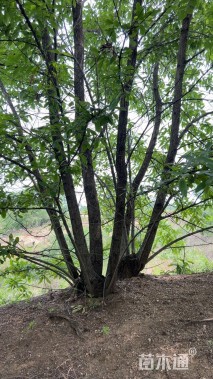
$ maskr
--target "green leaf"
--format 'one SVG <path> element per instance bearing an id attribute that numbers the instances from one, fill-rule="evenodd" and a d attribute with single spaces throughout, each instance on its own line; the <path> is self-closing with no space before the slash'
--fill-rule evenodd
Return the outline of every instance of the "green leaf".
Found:
<path id="1" fill-rule="evenodd" d="M 1 216 L 4 220 L 5 219 L 7 214 L 7 210 L 6 209 L 2 209 L 1 212 Z"/>
<path id="2" fill-rule="evenodd" d="M 182 196 L 186 197 L 187 196 L 187 192 L 188 188 L 187 185 L 186 180 L 182 178 L 182 179 L 179 180 L 179 189 L 182 195 Z"/>
<path id="3" fill-rule="evenodd" d="M 205 189 L 206 185 L 206 183 L 207 182 L 203 181 L 201 182 L 200 182 L 198 186 L 197 186 L 195 190 L 196 192 L 197 193 Z"/>
<path id="4" fill-rule="evenodd" d="M 102 127 L 108 123 L 112 124 L 112 117 L 108 115 L 99 115 L 101 116 L 97 117 L 94 121 L 97 131 L 99 131 L 100 132 Z"/>

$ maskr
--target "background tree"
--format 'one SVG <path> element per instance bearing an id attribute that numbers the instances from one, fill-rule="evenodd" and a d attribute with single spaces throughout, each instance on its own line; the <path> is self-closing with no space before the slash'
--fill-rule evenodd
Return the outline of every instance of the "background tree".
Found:
<path id="1" fill-rule="evenodd" d="M 23 259 L 56 273 L 77 286 L 80 291 L 86 289 L 93 297 L 111 292 L 117 279 L 137 275 L 147 263 L 163 250 L 192 234 L 211 229 L 212 225 L 207 226 L 202 216 L 204 209 L 210 206 L 212 199 L 212 162 L 211 89 L 212 45 L 211 22 L 213 9 L 210 1 L 181 1 L 176 5 L 171 0 L 155 2 L 138 0 L 131 1 L 109 0 L 91 2 L 64 0 L 2 0 L 0 8 L 0 49 L 1 53 L 0 74 L 0 114 L 1 210 L 2 218 L 9 209 L 19 215 L 30 209 L 46 209 L 63 258 L 52 260 L 51 251 L 34 254 L 21 248 L 18 239 L 13 237 L 1 246 L 2 261 L 9 257 Z M 176 238 L 170 237 L 153 252 L 157 236 L 171 217 L 175 217 L 186 225 L 186 234 Z M 80 186 L 87 209 L 89 230 L 87 238 L 82 222 L 81 205 L 76 190 Z M 110 246 L 104 246 L 103 235 L 106 225 L 112 230 Z M 108 248 L 106 275 L 103 270 L 104 252 Z M 15 185 L 19 185 L 17 191 L 9 191 Z M 61 205 L 64 198 L 66 202 L 66 209 Z"/>

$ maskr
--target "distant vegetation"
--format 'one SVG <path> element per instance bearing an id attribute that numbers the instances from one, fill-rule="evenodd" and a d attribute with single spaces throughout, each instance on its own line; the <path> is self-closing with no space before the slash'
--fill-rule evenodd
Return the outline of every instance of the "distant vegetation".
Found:
<path id="1" fill-rule="evenodd" d="M 15 230 L 23 229 L 23 227 L 27 228 L 27 229 L 36 227 L 41 226 L 49 222 L 49 218 L 46 211 L 44 210 L 38 210 L 34 211 L 29 211 L 26 213 L 18 214 L 17 216 L 12 212 L 8 212 L 5 218 L 6 219 L 1 219 L 0 224 L 0 233 L 3 234 L 7 234 L 12 231 Z"/>

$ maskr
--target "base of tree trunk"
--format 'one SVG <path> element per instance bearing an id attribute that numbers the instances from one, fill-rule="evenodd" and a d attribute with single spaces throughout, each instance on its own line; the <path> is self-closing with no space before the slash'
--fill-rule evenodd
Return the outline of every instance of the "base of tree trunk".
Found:
<path id="1" fill-rule="evenodd" d="M 93 290 L 92 293 L 89 292 L 86 286 L 82 277 L 80 276 L 74 287 L 75 287 L 78 296 L 82 295 L 84 293 L 86 296 L 89 295 L 93 297 L 103 297 L 104 293 L 105 282 L 105 278 L 102 274 L 102 276 L 97 276 L 93 279 L 91 281 L 91 285 Z"/>
<path id="2" fill-rule="evenodd" d="M 138 257 L 136 256 L 138 255 L 127 255 L 129 256 L 125 256 L 121 261 L 119 265 L 118 272 L 118 279 L 121 280 L 126 278 L 130 278 L 138 275 L 141 269 Z"/>

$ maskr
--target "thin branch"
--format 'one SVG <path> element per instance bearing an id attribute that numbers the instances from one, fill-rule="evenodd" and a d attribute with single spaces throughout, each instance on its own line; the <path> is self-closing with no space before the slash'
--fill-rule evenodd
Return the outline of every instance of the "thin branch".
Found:
<path id="1" fill-rule="evenodd" d="M 30 174 L 34 176 L 34 175 L 33 171 L 23 164 L 16 160 L 6 156 L 4 154 L 0 153 L 0 158 L 3 158 L 4 160 L 9 162 L 19 167 L 23 170 L 28 172 Z"/>
<path id="2" fill-rule="evenodd" d="M 42 48 L 42 46 L 39 40 L 31 22 L 25 11 L 24 7 L 23 6 L 19 0 L 16 0 L 16 2 L 19 8 L 21 13 L 25 20 L 35 40 L 37 46 L 43 58 L 45 58 L 45 54 Z"/>
<path id="3" fill-rule="evenodd" d="M 167 249 L 175 243 L 176 243 L 186 238 L 199 233 L 205 231 L 213 229 L 213 226 L 209 226 L 209 227 L 202 228 L 190 233 L 184 235 L 172 241 L 158 250 L 154 253 L 148 258 L 147 263 L 154 258 L 164 250 Z"/>
<path id="4" fill-rule="evenodd" d="M 212 115 L 213 113 L 213 111 L 208 111 L 210 112 L 207 112 L 195 118 L 187 124 L 187 125 L 181 132 L 179 136 L 179 143 L 181 140 L 188 131 L 190 128 L 192 126 L 199 121 L 209 115 Z"/>

